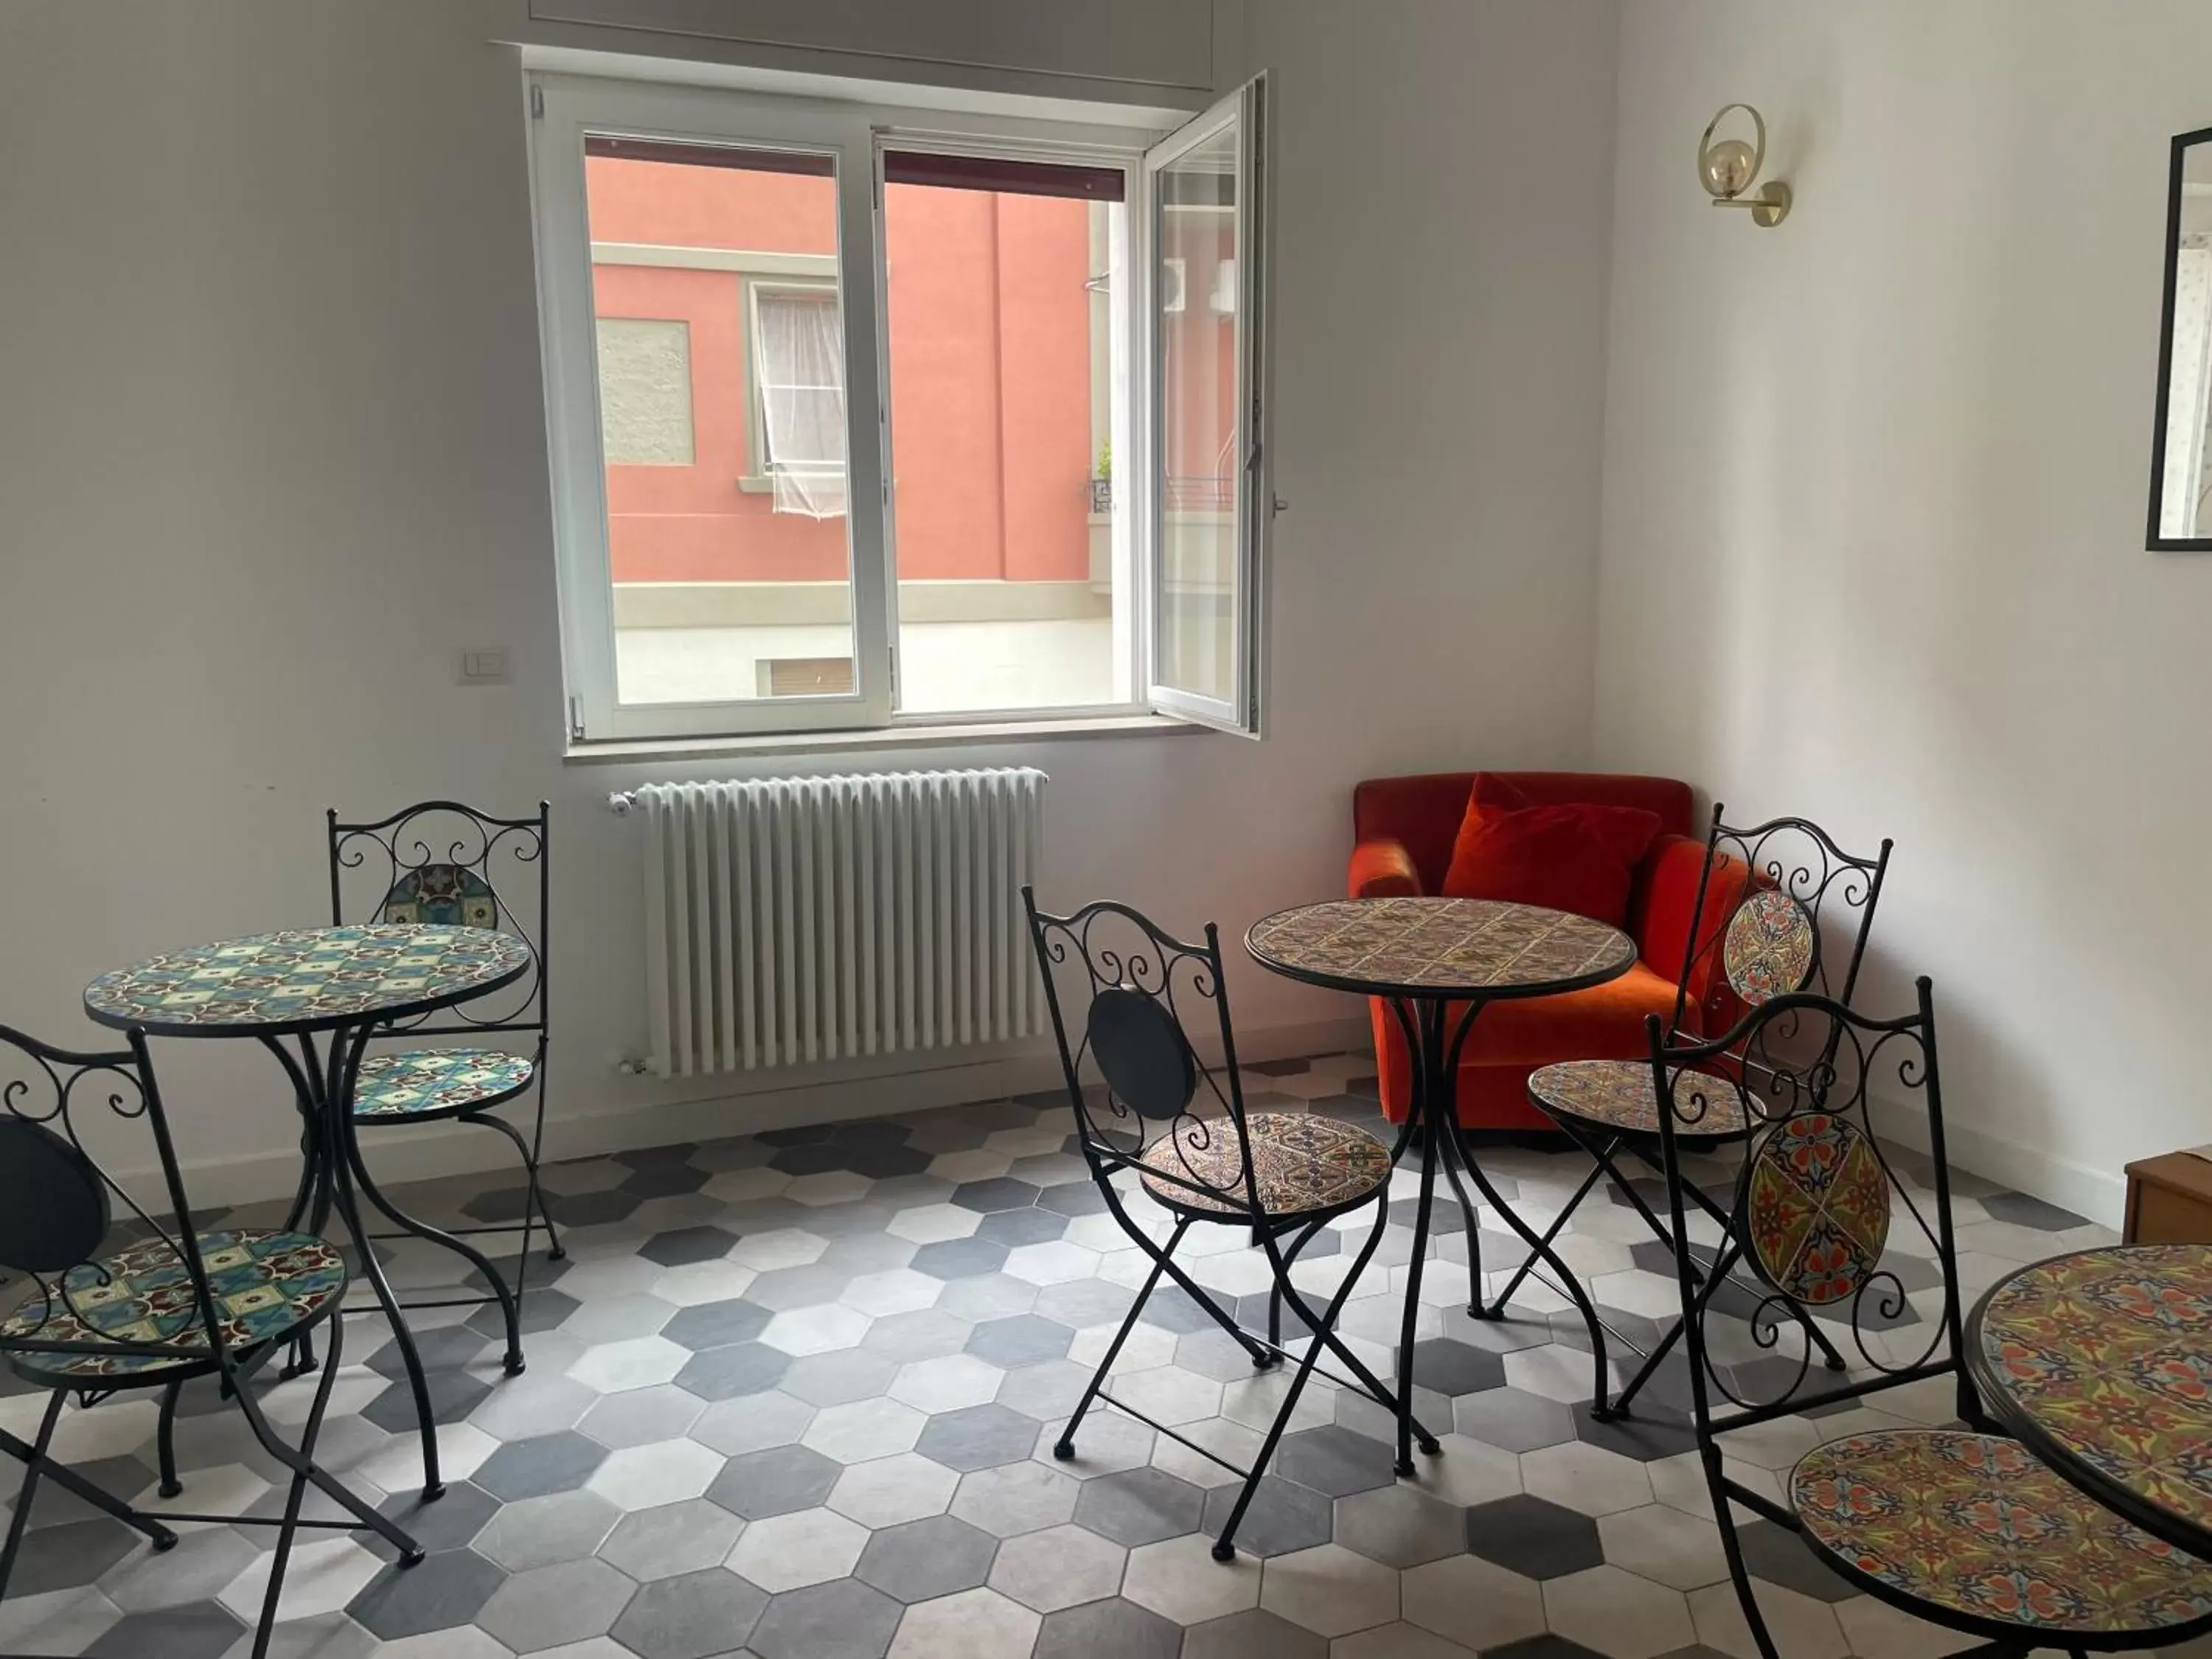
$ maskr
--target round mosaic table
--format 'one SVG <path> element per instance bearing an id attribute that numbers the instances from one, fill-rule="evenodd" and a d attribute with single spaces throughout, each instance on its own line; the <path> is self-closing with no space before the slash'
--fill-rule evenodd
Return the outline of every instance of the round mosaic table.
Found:
<path id="1" fill-rule="evenodd" d="M 1459 1171 L 1463 1170 L 1490 1206 L 1559 1277 L 1559 1288 L 1576 1303 L 1591 1337 L 1594 1357 L 1593 1413 L 1610 1416 L 1604 1332 L 1585 1290 L 1550 1245 L 1500 1198 L 1462 1135 L 1455 1100 L 1459 1054 L 1480 1012 L 1492 1002 L 1557 994 L 1604 983 L 1626 973 L 1637 959 L 1634 943 L 1617 928 L 1565 912 L 1497 901 L 1406 896 L 1314 903 L 1267 915 L 1247 931 L 1246 948 L 1261 967 L 1294 981 L 1382 998 L 1392 1007 L 1413 1060 L 1413 1099 L 1395 1156 L 1419 1139 L 1420 1176 L 1399 1358 L 1398 1474 L 1411 1475 L 1413 1350 L 1437 1168 L 1442 1167 L 1468 1216 L 1472 1316 L 1503 1316 L 1481 1297 L 1479 1231 Z"/>
<path id="2" fill-rule="evenodd" d="M 345 1224 L 380 1308 L 392 1324 L 417 1410 L 423 1452 L 425 1498 L 442 1492 L 432 1404 L 416 1344 L 368 1237 L 360 1205 L 362 1158 L 349 1109 L 367 1043 L 376 1029 L 495 992 L 520 978 L 533 961 L 526 942 L 493 928 L 460 926 L 380 924 L 286 931 L 190 947 L 101 975 L 85 988 L 84 1010 L 98 1024 L 172 1038 L 252 1038 L 275 1053 L 291 1079 L 302 1121 L 302 1171 L 284 1230 L 322 1233 L 333 1210 Z M 393 1222 L 454 1250 L 499 1285 L 490 1263 L 466 1243 L 399 1216 L 385 1207 Z M 523 1369 L 519 1351 L 506 1357 L 510 1374 Z M 297 1370 L 314 1363 L 303 1345 Z"/>
<path id="3" fill-rule="evenodd" d="M 1967 1366 L 1990 1412 L 2044 1462 L 2085 1492 L 2154 1536 L 2212 1561 L 2212 1245 L 2139 1245 L 2090 1249 L 2022 1267 L 1992 1286 L 1973 1310 L 1966 1331 Z"/>

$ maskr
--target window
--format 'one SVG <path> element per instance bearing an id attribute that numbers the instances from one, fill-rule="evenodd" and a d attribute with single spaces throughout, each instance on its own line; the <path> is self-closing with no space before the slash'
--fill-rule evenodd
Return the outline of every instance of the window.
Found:
<path id="1" fill-rule="evenodd" d="M 813 100 L 544 76 L 536 81 L 533 161 L 570 733 L 578 741 L 842 730 L 1157 710 L 1244 732 L 1258 731 L 1266 523 L 1260 82 L 1152 147 L 1133 130 L 895 110 Z"/>

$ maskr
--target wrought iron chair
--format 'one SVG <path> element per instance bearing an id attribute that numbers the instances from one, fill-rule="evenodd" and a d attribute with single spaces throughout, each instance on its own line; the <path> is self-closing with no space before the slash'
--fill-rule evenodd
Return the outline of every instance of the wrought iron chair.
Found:
<path id="1" fill-rule="evenodd" d="M 1893 844 L 1886 839 L 1871 859 L 1844 853 L 1819 825 L 1788 817 L 1747 828 L 1730 827 L 1716 803 L 1696 896 L 1688 920 L 1669 1037 L 1690 1036 L 1786 993 L 1810 990 L 1851 1001 Z M 1644 1060 L 1583 1060 L 1543 1066 L 1529 1077 L 1528 1097 L 1593 1160 L 1593 1167 L 1544 1235 L 1547 1243 L 1561 1232 L 1601 1177 L 1670 1249 L 1670 1232 L 1617 1160 L 1625 1152 L 1652 1176 L 1659 1173 L 1660 1110 Z M 1708 1146 L 1741 1139 L 1756 1130 L 1758 1120 L 1734 1113 L 1725 1094 L 1717 1097 L 1698 1133 Z M 1625 1413 L 1680 1339 L 1678 1326 L 1649 1352 L 1619 1397 L 1615 1409 Z M 1699 1266 L 1717 1291 L 1735 1269 L 1739 1250 L 1725 1243 L 1712 1261 Z M 1704 1188 L 1694 1186 L 1686 1196 L 1727 1236 L 1728 1215 Z M 1500 1312 L 1530 1267 L 1533 1257 L 1515 1273 L 1492 1304 Z M 1832 963 L 1825 947 L 1830 933 L 1849 937 L 1840 963 Z M 1824 1346 L 1830 1368 L 1844 1369 L 1843 1356 Z M 1723 1071 L 1746 1063 L 1740 1053 L 1725 1061 Z M 1817 1345 L 1826 1343 L 1816 1326 L 1808 1328 Z"/>
<path id="2" fill-rule="evenodd" d="M 1351 1381 L 1323 1369 L 1322 1374 L 1398 1413 L 1398 1398 L 1335 1333 L 1335 1319 L 1384 1235 L 1391 1163 L 1389 1147 L 1366 1132 L 1318 1115 L 1246 1112 L 1215 926 L 1208 924 L 1203 945 L 1177 941 L 1129 907 L 1102 900 L 1064 917 L 1041 913 L 1028 886 L 1022 892 L 1083 1153 L 1109 1210 L 1153 1266 L 1053 1449 L 1058 1459 L 1073 1458 L 1078 1431 L 1094 1403 L 1103 1401 L 1228 1468 L 1245 1483 L 1212 1549 L 1217 1560 L 1232 1559 L 1236 1533 L 1324 1349 L 1351 1371 Z M 1265 1370 L 1286 1355 L 1296 1363 L 1279 1407 L 1249 1468 L 1239 1468 L 1109 1395 L 1105 1384 L 1125 1341 L 1164 1276 L 1182 1290 Z M 1172 1259 L 1187 1232 L 1203 1223 L 1246 1229 L 1272 1268 L 1267 1337 L 1246 1330 Z M 1326 1225 L 1372 1203 L 1376 1222 L 1325 1307 L 1311 1307 L 1290 1275 L 1299 1255 Z M 1209 1012 L 1223 1057 L 1218 1067 L 1200 1059 L 1186 1027 L 1186 1012 Z M 1164 1243 L 1130 1215 L 1129 1195 L 1139 1189 L 1174 1218 Z M 1280 1342 L 1284 1303 L 1310 1334 L 1299 1354 Z M 1413 1431 L 1425 1453 L 1438 1452 L 1436 1438 L 1416 1422 Z M 1084 1000 L 1063 1008 L 1061 978 Z M 1071 1042 L 1071 1018 L 1082 1020 Z"/>
<path id="3" fill-rule="evenodd" d="M 521 1037 L 528 1052 L 471 1044 L 371 1050 L 362 1060 L 349 1112 L 358 1128 L 386 1128 L 450 1120 L 489 1127 L 514 1143 L 526 1176 L 520 1220 L 441 1230 L 403 1213 L 358 1163 L 353 1170 L 362 1192 L 402 1233 L 447 1246 L 469 1260 L 489 1285 L 486 1296 L 434 1297 L 401 1304 L 406 1308 L 500 1304 L 506 1325 L 507 1371 L 523 1370 L 519 1304 L 525 1290 L 532 1232 L 543 1227 L 551 1261 L 565 1256 L 539 1184 L 548 1042 L 547 955 L 550 915 L 549 805 L 526 818 L 499 818 L 455 801 L 433 800 L 410 806 L 374 823 L 342 823 L 334 809 L 326 813 L 332 923 L 364 921 L 486 927 L 512 932 L 532 946 L 532 970 L 501 997 L 388 1026 L 381 1035 L 420 1038 Z M 512 1285 L 466 1237 L 520 1232 Z M 527 1095 L 533 1099 L 528 1134 L 490 1109 Z"/>
<path id="4" fill-rule="evenodd" d="M 1741 1509 L 1799 1534 L 1820 1559 L 1854 1587 L 1917 1616 L 1981 1639 L 2003 1656 L 2054 1647 L 2073 1655 L 2176 1644 L 2212 1627 L 2212 1580 L 2201 1564 L 2104 1510 L 2008 1438 L 1990 1432 L 1963 1364 L 1962 1322 L 1930 983 L 1920 979 L 1915 1014 L 1881 1021 L 1811 993 L 1778 995 L 1753 1007 L 1729 1035 L 1707 1042 L 1670 1043 L 1657 1018 L 1649 1019 L 1650 1084 L 1670 1105 L 1660 1117 L 1698 1448 L 1733 1583 L 1760 1655 L 1779 1659 L 1748 1578 L 1734 1510 Z M 1788 1477 L 1781 1504 L 1745 1486 L 1725 1472 L 1723 1436 L 1787 1415 L 1866 1401 L 1915 1381 L 1952 1378 L 1964 1429 L 1903 1429 L 1853 1433 L 1808 1451 Z M 1739 1114 L 1759 1126 L 1740 1139 L 1732 1239 L 1760 1284 L 1763 1297 L 1732 1332 L 1687 1246 L 1686 1146 L 1716 1118 Z M 1901 1115 L 1923 1109 L 1932 1174 L 1917 1194 L 1873 1133 L 1871 1098 Z M 1816 1316 L 1841 1322 L 1856 1352 L 1856 1377 L 1840 1382 L 1814 1370 L 1812 1346 L 1784 1341 Z M 1911 1304 L 1898 1266 L 1924 1250 L 1940 1277 L 1941 1296 L 1926 1342 L 1898 1335 Z M 1730 1055 L 1763 1062 L 1730 1073 Z"/>
<path id="5" fill-rule="evenodd" d="M 33 1443 L 0 1436 L 0 1448 L 26 1466 L 0 1557 L 0 1596 L 5 1594 L 40 1488 L 48 1480 L 147 1536 L 158 1552 L 178 1541 L 167 1522 L 272 1525 L 279 1528 L 252 1654 L 266 1653 L 294 1542 L 300 1528 L 371 1529 L 392 1545 L 406 1567 L 424 1559 L 416 1540 L 314 1462 L 314 1453 L 338 1366 L 347 1270 L 341 1252 L 319 1237 L 287 1230 L 195 1231 L 170 1133 L 142 1032 L 132 1031 L 122 1052 L 71 1053 L 0 1026 L 0 1267 L 16 1280 L 0 1332 L 0 1351 L 19 1378 L 50 1395 Z M 182 1382 L 212 1374 L 246 1416 L 257 1442 L 290 1474 L 281 1516 L 218 1516 L 138 1510 L 52 1459 L 49 1452 L 67 1400 L 88 1408 L 114 1393 L 162 1386 L 171 1399 Z M 328 1358 L 295 1446 L 273 1430 L 251 1383 L 270 1358 L 319 1326 L 328 1330 Z M 83 1150 L 86 1116 L 142 1126 L 153 1140 L 163 1189 L 150 1212 Z M 303 1518 L 301 1506 L 311 1485 L 355 1517 L 337 1520 Z M 159 1447 L 162 1495 L 179 1492 L 166 1413 Z M 103 1121 L 89 1137 L 112 1146 L 118 1130 Z"/>

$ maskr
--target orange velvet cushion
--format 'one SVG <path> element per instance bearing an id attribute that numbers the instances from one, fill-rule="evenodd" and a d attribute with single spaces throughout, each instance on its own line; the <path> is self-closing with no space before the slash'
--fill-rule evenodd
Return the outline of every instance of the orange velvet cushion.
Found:
<path id="1" fill-rule="evenodd" d="M 1519 792 L 1491 774 L 1476 776 L 1442 890 L 1445 896 L 1503 900 L 1565 910 L 1617 927 L 1625 923 L 1635 870 L 1662 828 L 1657 814 L 1640 809 L 1588 805 L 1529 805 Z"/>

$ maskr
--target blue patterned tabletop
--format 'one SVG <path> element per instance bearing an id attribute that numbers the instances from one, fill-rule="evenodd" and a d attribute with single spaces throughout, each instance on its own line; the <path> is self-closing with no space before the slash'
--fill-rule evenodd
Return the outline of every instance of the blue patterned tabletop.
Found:
<path id="1" fill-rule="evenodd" d="M 391 1018 L 444 1006 L 496 989 L 522 975 L 532 960 L 530 946 L 517 937 L 489 927 L 381 924 L 287 931 L 219 942 L 173 951 L 99 977 L 85 991 L 86 1012 L 100 1024 L 175 1036 L 254 1035 L 339 1025 L 368 1017 Z"/>

